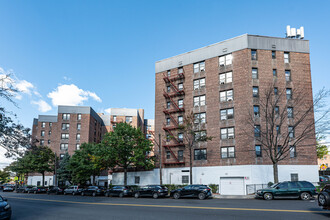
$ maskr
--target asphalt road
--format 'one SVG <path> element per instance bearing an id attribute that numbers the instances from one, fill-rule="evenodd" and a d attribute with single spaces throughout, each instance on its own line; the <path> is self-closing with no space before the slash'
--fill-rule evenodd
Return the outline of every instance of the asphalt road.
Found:
<path id="1" fill-rule="evenodd" d="M 183 220 L 187 219 L 192 220 L 199 219 L 215 220 L 224 219 L 265 219 L 269 220 L 274 219 L 288 219 L 292 220 L 301 219 L 314 219 L 321 220 L 330 218 L 330 211 L 323 210 L 317 205 L 317 201 L 313 200 L 307 202 L 299 200 L 279 200 L 267 201 L 256 199 L 209 199 L 205 200 L 191 199 L 181 199 L 177 200 L 166 198 L 153 199 L 151 198 L 126 198 L 88 197 L 65 195 L 28 194 L 6 193 L 0 192 L 0 195 L 7 198 L 12 207 L 13 213 L 12 220 L 58 220 L 62 219 L 79 220 L 92 219 L 90 220 L 109 219 L 123 219 L 136 220 L 155 219 L 159 220 L 166 219 L 174 220 L 178 219 Z"/>

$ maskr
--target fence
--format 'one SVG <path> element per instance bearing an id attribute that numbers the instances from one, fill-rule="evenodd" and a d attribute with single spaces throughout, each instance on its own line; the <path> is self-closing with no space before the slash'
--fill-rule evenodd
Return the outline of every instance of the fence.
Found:
<path id="1" fill-rule="evenodd" d="M 247 186 L 246 184 L 246 189 L 247 195 L 256 193 L 258 191 L 256 190 L 267 188 L 268 186 L 268 184 L 248 184 Z"/>

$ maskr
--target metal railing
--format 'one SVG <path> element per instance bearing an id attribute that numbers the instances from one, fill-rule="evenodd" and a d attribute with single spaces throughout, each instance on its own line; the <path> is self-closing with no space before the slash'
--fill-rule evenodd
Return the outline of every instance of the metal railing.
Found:
<path id="1" fill-rule="evenodd" d="M 256 193 L 258 191 L 256 190 L 267 188 L 268 186 L 268 184 L 248 184 L 247 186 L 246 184 L 246 189 L 247 195 Z"/>

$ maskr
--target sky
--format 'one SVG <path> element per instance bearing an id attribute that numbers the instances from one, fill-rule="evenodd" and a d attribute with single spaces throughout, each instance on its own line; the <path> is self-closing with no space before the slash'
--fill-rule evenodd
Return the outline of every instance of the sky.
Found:
<path id="1" fill-rule="evenodd" d="M 286 25 L 297 28 L 305 26 L 305 39 L 310 41 L 311 62 L 313 91 L 316 92 L 323 87 L 330 88 L 329 60 L 330 12 L 330 1 L 240 1 L 200 0 L 134 1 L 66 0 L 48 1 L 40 0 L 10 1 L 0 0 L 0 74 L 13 73 L 18 88 L 23 91 L 13 99 L 18 103 L 18 108 L 1 99 L 0 104 L 17 114 L 17 120 L 27 127 L 32 127 L 33 118 L 41 114 L 56 114 L 58 105 L 62 104 L 92 106 L 96 112 L 105 112 L 109 108 L 145 108 L 145 118 L 154 118 L 155 65 L 156 61 L 247 33 L 250 34 L 279 37 L 285 37 Z"/>

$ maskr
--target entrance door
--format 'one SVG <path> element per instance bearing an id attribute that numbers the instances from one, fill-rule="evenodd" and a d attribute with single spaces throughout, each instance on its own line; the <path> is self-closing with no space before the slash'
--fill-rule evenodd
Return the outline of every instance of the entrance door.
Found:
<path id="1" fill-rule="evenodd" d="M 242 177 L 221 177 L 220 180 L 220 194 L 223 195 L 245 195 L 244 184 L 244 178 Z"/>

